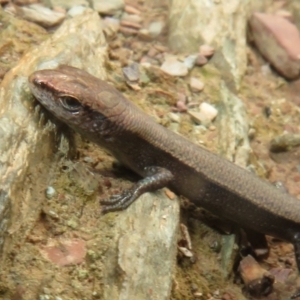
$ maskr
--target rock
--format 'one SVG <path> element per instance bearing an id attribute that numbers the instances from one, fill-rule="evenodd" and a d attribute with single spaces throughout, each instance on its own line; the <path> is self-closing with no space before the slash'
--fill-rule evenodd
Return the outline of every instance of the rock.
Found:
<path id="1" fill-rule="evenodd" d="M 79 6 L 89 7 L 89 1 L 85 0 L 65 0 L 63 1 L 59 0 L 49 0 L 50 6 L 51 7 L 61 7 L 68 10 L 74 7 Z"/>
<path id="2" fill-rule="evenodd" d="M 140 15 L 141 13 L 138 9 L 130 5 L 125 5 L 125 9 L 124 7 L 125 12 L 128 12 L 126 13 L 131 14 Z"/>
<path id="3" fill-rule="evenodd" d="M 139 23 L 126 20 L 122 20 L 120 23 L 121 26 L 134 28 L 135 29 L 141 29 L 141 25 Z"/>
<path id="4" fill-rule="evenodd" d="M 275 152 L 282 152 L 291 150 L 291 149 L 300 145 L 300 134 L 288 133 L 281 135 L 276 137 L 271 140 L 270 145 L 270 151 Z"/>
<path id="5" fill-rule="evenodd" d="M 67 13 L 68 16 L 73 17 L 80 15 L 88 11 L 91 12 L 92 12 L 92 9 L 88 8 L 90 7 L 82 6 L 75 6 L 71 8 L 70 8 Z"/>
<path id="6" fill-rule="evenodd" d="M 51 239 L 47 245 L 41 247 L 40 251 L 43 256 L 50 261 L 55 264 L 59 266 L 64 266 L 72 264 L 79 264 L 83 262 L 86 255 L 86 245 L 85 241 L 78 239 Z"/>
<path id="7" fill-rule="evenodd" d="M 254 13 L 250 20 L 250 25 L 254 41 L 257 47 L 262 54 L 274 67 L 280 74 L 289 79 L 294 79 L 298 77 L 300 72 L 300 35 L 296 26 L 283 17 L 261 13 Z"/>
<path id="8" fill-rule="evenodd" d="M 10 5 L 6 6 L 6 11 L 7 11 L 23 18 L 27 20 L 38 24 L 44 27 L 52 27 L 57 25 L 61 23 L 65 18 L 65 13 L 59 12 L 54 11 L 46 7 L 37 4 L 33 4 L 27 6 L 19 7 L 15 5 Z"/>
<path id="9" fill-rule="evenodd" d="M 139 24 L 142 23 L 143 20 L 141 16 L 137 14 L 133 14 L 123 13 L 121 19 L 123 21 L 127 21 L 137 23 Z"/>
<path id="10" fill-rule="evenodd" d="M 219 131 L 222 132 L 222 136 L 219 141 L 219 145 L 220 153 L 229 160 L 234 162 L 238 165 L 245 168 L 249 163 L 249 157 L 252 152 L 249 141 L 248 136 L 249 127 L 248 122 L 245 105 L 237 96 L 230 91 L 224 83 L 221 83 L 220 88 L 220 96 L 222 100 L 222 104 L 218 112 L 218 118 L 216 122 Z"/>
<path id="11" fill-rule="evenodd" d="M 105 17 L 102 22 L 103 28 L 103 30 L 106 36 L 110 38 L 116 35 L 120 28 L 120 20 L 116 18 L 110 17 Z"/>
<path id="12" fill-rule="evenodd" d="M 180 119 L 180 115 L 176 113 L 171 112 L 167 114 L 169 115 L 168 116 L 172 122 L 174 122 L 179 123 L 181 118 Z"/>
<path id="13" fill-rule="evenodd" d="M 193 54 L 195 55 L 191 55 L 187 56 L 184 60 L 184 63 L 189 70 L 191 70 L 194 66 L 196 62 L 197 58 L 197 54 Z"/>
<path id="14" fill-rule="evenodd" d="M 150 23 L 148 30 L 149 34 L 152 38 L 154 38 L 160 35 L 164 26 L 164 22 L 158 21 L 156 22 L 154 22 Z"/>
<path id="15" fill-rule="evenodd" d="M 56 190 L 51 186 L 48 186 L 45 193 L 46 193 L 46 197 L 49 199 L 50 199 L 56 194 Z"/>
<path id="16" fill-rule="evenodd" d="M 209 122 L 207 120 L 204 115 L 199 112 L 191 111 L 188 110 L 188 113 L 196 124 L 204 124 L 204 126 L 208 125 Z"/>
<path id="17" fill-rule="evenodd" d="M 69 64 L 75 64 L 79 67 L 88 68 L 91 73 L 99 76 L 103 75 L 104 54 L 106 42 L 101 29 L 101 22 L 97 13 L 95 12 L 65 21 L 52 37 L 48 39 L 39 47 L 37 41 L 30 44 L 35 46 L 24 55 L 14 68 L 7 73 L 1 83 L 1 106 L 0 127 L 1 145 L 0 143 L 1 161 L 0 175 L 1 179 L 0 200 L 0 262 L 2 270 L 8 267 L 6 257 L 12 251 L 16 252 L 19 258 L 27 256 L 31 261 L 32 249 L 28 251 L 28 244 L 26 240 L 34 226 L 39 222 L 43 206 L 46 202 L 45 189 L 47 182 L 54 182 L 53 170 L 57 168 L 58 161 L 57 152 L 63 156 L 68 154 L 69 145 L 65 138 L 60 139 L 60 135 L 54 133 L 55 125 L 46 120 L 44 114 L 39 114 L 38 106 L 28 88 L 28 77 L 31 73 L 39 68 L 50 68 L 62 63 Z M 28 272 L 25 265 L 22 271 L 14 264 L 13 269 L 17 269 L 27 290 L 32 290 L 35 296 L 40 292 L 25 278 L 23 271 Z M 17 284 L 11 283 L 1 277 L 1 284 L 14 290 Z M 38 253 L 39 245 L 34 243 L 34 255 L 39 261 L 43 261 Z M 34 270 L 36 266 L 31 265 L 31 280 L 37 280 Z M 52 137 L 55 135 L 59 146 L 55 151 Z M 23 27 L 39 27 L 36 25 L 23 21 Z M 40 266 L 42 272 L 47 269 L 48 274 L 54 274 L 51 270 Z M 58 217 L 49 210 L 49 219 Z M 32 39 L 27 34 L 27 44 Z M 37 35 L 38 31 L 31 33 Z M 19 31 L 21 36 L 23 29 Z M 5 234 L 9 231 L 9 235 Z"/>
<path id="18" fill-rule="evenodd" d="M 162 190 L 145 194 L 123 213 L 106 215 L 99 218 L 99 202 L 95 199 L 88 203 L 82 192 L 79 197 L 73 195 L 76 188 L 73 184 L 65 186 L 69 173 L 78 180 L 82 179 L 81 186 L 90 180 L 85 171 L 76 168 L 67 173 L 62 173 L 60 168 L 61 157 L 69 157 L 72 139 L 68 139 L 67 129 L 57 131 L 58 127 L 42 114 L 28 87 L 28 77 L 34 70 L 54 68 L 61 64 L 73 65 L 86 70 L 99 78 L 107 78 L 105 66 L 107 61 L 107 44 L 102 31 L 102 23 L 97 12 L 85 14 L 66 20 L 58 30 L 46 41 L 25 54 L 16 67 L 6 74 L 1 84 L 1 116 L 0 121 L 1 151 L 0 228 L 0 260 L 1 270 L 7 270 L 11 273 L 17 272 L 20 279 L 30 294 L 26 294 L 27 299 L 34 299 L 41 292 L 41 285 L 36 285 L 42 275 L 48 277 L 47 284 L 42 287 L 43 291 L 48 287 L 58 288 L 56 280 L 59 276 L 59 286 L 67 286 L 74 278 L 76 272 L 75 284 L 85 285 L 84 297 L 90 300 L 99 294 L 103 299 L 142 299 L 151 292 L 151 297 L 162 300 L 170 299 L 177 249 L 177 233 L 179 218 L 179 202 L 170 200 Z M 56 182 L 57 176 L 62 176 L 64 184 L 56 186 L 59 201 L 45 201 L 45 187 L 52 182 Z M 11 296 L 19 284 L 10 276 L 1 276 L 1 285 Z M 79 279 L 93 273 L 97 269 L 97 278 L 92 282 L 85 280 L 80 283 Z M 87 246 L 88 264 L 82 263 L 79 269 L 75 269 L 70 265 L 85 261 L 85 242 Z M 77 299 L 77 288 L 68 292 L 68 298 Z M 68 209 L 77 203 L 79 205 L 74 214 L 68 215 Z M 54 265 L 42 259 L 39 254 L 44 251 L 45 255 Z M 13 266 L 8 258 L 14 252 L 15 261 Z M 69 272 L 57 266 L 69 265 Z M 82 153 L 84 158 L 93 147 L 88 146 L 89 150 Z M 111 182 L 106 180 L 103 184 L 108 188 Z M 50 235 L 54 237 L 52 245 L 48 239 Z M 65 193 L 68 187 L 72 190 L 72 194 Z M 16 269 L 17 262 L 23 265 Z M 28 242 L 29 235 L 34 242 Z M 44 226 L 46 218 L 49 226 Z M 30 264 L 30 277 L 27 269 Z M 98 153 L 100 149 L 92 149 Z"/>
<path id="19" fill-rule="evenodd" d="M 139 68 L 139 64 L 135 63 L 133 63 L 129 65 L 128 66 L 123 68 L 123 73 L 126 80 L 126 81 L 135 82 L 139 81 L 140 75 Z"/>
<path id="20" fill-rule="evenodd" d="M 202 45 L 199 48 L 199 50 L 200 54 L 207 58 L 211 58 L 213 55 L 215 51 L 213 47 L 209 45 L 204 45 L 206 44 Z"/>
<path id="21" fill-rule="evenodd" d="M 213 63 L 227 81 L 231 81 L 236 88 L 239 89 L 240 81 L 244 74 L 247 68 L 247 50 L 246 35 L 245 35 L 250 6 L 250 1 L 238 1 L 234 0 L 226 1 L 207 1 L 191 0 L 187 1 L 177 0 L 172 0 L 170 3 L 168 29 L 168 42 L 171 49 L 183 53 L 199 52 L 199 45 L 212 45 L 216 49 L 215 56 L 217 56 Z"/>
<path id="22" fill-rule="evenodd" d="M 275 279 L 273 275 L 261 267 L 255 260 L 252 256 L 248 255 L 240 261 L 239 270 L 240 274 L 245 284 L 245 288 L 252 296 L 256 297 L 260 297 L 268 295 L 272 291 L 274 280 Z"/>
<path id="23" fill-rule="evenodd" d="M 195 64 L 198 66 L 202 66 L 206 64 L 208 61 L 208 59 L 203 55 L 199 53 L 197 56 Z"/>
<path id="24" fill-rule="evenodd" d="M 216 117 L 218 113 L 218 112 L 211 104 L 204 102 L 200 104 L 199 111 L 199 112 L 192 111 L 188 111 L 188 112 L 195 122 L 199 124 L 203 124 L 205 126 L 209 125 Z"/>
<path id="25" fill-rule="evenodd" d="M 204 102 L 200 104 L 200 112 L 205 115 L 206 119 L 213 121 L 216 117 L 218 113 L 218 111 L 215 107 L 208 103 Z"/>
<path id="26" fill-rule="evenodd" d="M 93 0 L 91 1 L 93 9 L 102 14 L 108 15 L 112 15 L 121 10 L 124 8 L 124 1 L 122 0 L 109 0 L 111 1 L 103 0 Z"/>
<path id="27" fill-rule="evenodd" d="M 199 92 L 203 90 L 204 88 L 204 83 L 202 81 L 195 77 L 191 77 L 190 80 L 190 87 L 193 92 Z"/>
<path id="28" fill-rule="evenodd" d="M 179 61 L 174 57 L 170 57 L 166 59 L 166 61 L 162 64 L 161 69 L 161 70 L 168 74 L 172 76 L 186 76 L 188 73 L 188 69 L 185 65 L 185 64 Z"/>

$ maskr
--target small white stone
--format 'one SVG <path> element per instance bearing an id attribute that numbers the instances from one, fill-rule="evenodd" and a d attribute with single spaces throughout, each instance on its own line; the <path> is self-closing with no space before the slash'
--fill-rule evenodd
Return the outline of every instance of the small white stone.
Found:
<path id="1" fill-rule="evenodd" d="M 176 113 L 171 112 L 168 114 L 168 118 L 169 117 L 171 121 L 178 123 L 180 122 L 180 115 Z"/>
<path id="2" fill-rule="evenodd" d="M 48 186 L 46 190 L 46 196 L 49 200 L 50 199 L 55 195 L 56 191 L 52 186 Z"/>
<path id="3" fill-rule="evenodd" d="M 74 6 L 68 10 L 67 15 L 71 17 L 76 17 L 74 16 L 80 15 L 88 11 L 93 11 L 89 8 L 84 6 L 78 5 L 80 6 Z"/>
<path id="4" fill-rule="evenodd" d="M 169 58 L 162 64 L 161 69 L 161 70 L 168 74 L 172 76 L 186 76 L 188 73 L 188 69 L 183 63 L 179 61 L 175 58 Z"/>
<path id="5" fill-rule="evenodd" d="M 184 61 L 185 66 L 190 70 L 193 68 L 196 62 L 198 55 L 199 54 L 193 54 L 195 55 L 190 55 L 185 58 Z"/>
<path id="6" fill-rule="evenodd" d="M 204 83 L 202 81 L 195 77 L 191 77 L 190 80 L 190 87 L 193 92 L 199 92 L 203 90 L 204 88 Z"/>
<path id="7" fill-rule="evenodd" d="M 193 253 L 188 249 L 185 247 L 178 247 L 179 251 L 185 255 L 187 257 L 193 257 Z"/>
<path id="8" fill-rule="evenodd" d="M 202 113 L 193 111 L 188 111 L 188 113 L 196 124 L 201 124 L 205 126 L 209 124 L 208 120 L 205 117 Z"/>
<path id="9" fill-rule="evenodd" d="M 92 164 L 90 163 L 94 163 L 94 159 L 88 156 L 85 156 L 83 159 L 84 162 Z"/>
<path id="10" fill-rule="evenodd" d="M 112 15 L 121 10 L 124 8 L 124 1 L 122 0 L 109 0 L 111 1 L 103 0 L 92 0 L 91 2 L 93 9 L 102 14 L 111 15 Z"/>
<path id="11" fill-rule="evenodd" d="M 162 22 L 153 22 L 151 23 L 150 24 L 148 29 L 149 31 L 149 35 L 153 38 L 154 38 L 160 35 L 164 26 L 164 23 Z"/>
<path id="12" fill-rule="evenodd" d="M 215 119 L 218 113 L 218 111 L 215 107 L 208 103 L 204 102 L 202 104 L 201 102 L 199 109 L 200 107 L 200 113 L 201 113 L 205 116 L 207 120 L 212 121 Z"/>

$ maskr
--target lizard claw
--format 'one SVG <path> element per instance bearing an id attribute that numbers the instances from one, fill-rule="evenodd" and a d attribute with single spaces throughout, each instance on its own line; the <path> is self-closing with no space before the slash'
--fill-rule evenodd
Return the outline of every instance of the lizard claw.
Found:
<path id="1" fill-rule="evenodd" d="M 100 204 L 104 204 L 101 209 L 101 213 L 104 214 L 110 212 L 116 211 L 120 211 L 126 209 L 136 198 L 133 193 L 131 193 L 128 189 L 121 194 L 119 195 L 114 195 L 111 197 L 107 199 L 100 200 Z"/>

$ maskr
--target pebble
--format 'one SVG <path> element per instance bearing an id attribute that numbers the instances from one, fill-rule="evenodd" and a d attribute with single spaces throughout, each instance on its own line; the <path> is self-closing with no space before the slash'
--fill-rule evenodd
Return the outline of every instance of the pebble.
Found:
<path id="1" fill-rule="evenodd" d="M 218 113 L 218 111 L 215 107 L 208 103 L 204 102 L 202 104 L 201 102 L 199 109 L 200 107 L 200 113 L 202 113 L 209 121 L 213 121 L 216 117 Z"/>
<path id="2" fill-rule="evenodd" d="M 120 27 L 120 23 L 119 19 L 111 17 L 105 17 L 102 22 L 103 26 L 103 30 L 106 36 L 107 37 L 111 37 L 115 36 L 118 31 L 119 31 Z"/>
<path id="3" fill-rule="evenodd" d="M 192 111 L 188 110 L 188 113 L 197 124 L 201 124 L 205 126 L 209 126 L 211 122 L 215 119 L 218 113 L 217 109 L 215 108 L 211 105 L 208 103 L 204 102 L 200 104 L 199 110 L 200 108 L 199 112 Z"/>
<path id="4" fill-rule="evenodd" d="M 193 54 L 195 55 L 190 55 L 185 58 L 184 61 L 185 66 L 190 70 L 193 68 L 196 62 L 197 58 L 197 54 Z"/>
<path id="5" fill-rule="evenodd" d="M 13 5 L 7 5 L 5 9 L 8 12 L 21 17 L 25 19 L 26 20 L 36 23 L 46 28 L 58 25 L 59 24 L 65 19 L 65 13 L 59 12 L 54 11 L 48 8 L 41 5 L 35 4 L 34 4 L 26 6 L 20 7 Z"/>
<path id="6" fill-rule="evenodd" d="M 138 33 L 139 33 L 139 37 L 143 40 L 150 41 L 151 39 L 149 32 L 149 30 L 145 28 L 141 28 L 143 29 L 140 29 Z"/>
<path id="7" fill-rule="evenodd" d="M 88 11 L 93 11 L 89 8 L 84 6 L 74 6 L 68 10 L 67 15 L 71 17 L 74 17 L 82 14 Z"/>
<path id="8" fill-rule="evenodd" d="M 136 29 L 124 27 L 120 27 L 119 31 L 122 33 L 126 36 L 136 35 L 138 32 Z"/>
<path id="9" fill-rule="evenodd" d="M 250 27 L 255 45 L 262 54 L 280 74 L 289 79 L 296 79 L 300 73 L 300 63 L 299 59 L 300 55 L 300 34 L 297 27 L 286 19 L 280 16 L 262 13 L 253 13 L 250 19 Z"/>
<path id="10" fill-rule="evenodd" d="M 73 8 L 71 7 L 82 6 L 88 7 L 89 5 L 89 1 L 85 0 L 63 0 L 65 1 L 57 0 L 48 0 L 47 3 L 49 3 L 49 7 L 61 7 L 67 10 Z M 44 2 L 45 4 L 45 1 Z"/>
<path id="11" fill-rule="evenodd" d="M 139 66 L 139 64 L 137 63 L 133 63 L 122 69 L 124 76 L 127 81 L 134 82 L 138 81 L 140 77 Z"/>
<path id="12" fill-rule="evenodd" d="M 189 258 L 193 257 L 193 253 L 188 249 L 184 247 L 178 247 L 179 251 L 186 257 L 190 257 Z"/>
<path id="13" fill-rule="evenodd" d="M 77 264 L 81 264 L 85 260 L 86 254 L 86 242 L 83 240 L 74 238 L 72 239 L 60 238 L 62 239 L 51 239 L 47 245 L 42 245 L 40 248 L 40 252 L 42 256 L 56 265 L 60 266 L 64 266 Z"/>
<path id="14" fill-rule="evenodd" d="M 177 59 L 173 57 L 171 58 L 167 58 L 167 60 L 162 64 L 161 69 L 164 72 L 172 76 L 186 76 L 188 73 L 188 69 L 185 65 L 185 64 L 177 60 Z"/>
<path id="15" fill-rule="evenodd" d="M 211 58 L 214 54 L 215 51 L 213 47 L 209 45 L 204 44 L 199 47 L 199 50 L 200 54 L 207 58 Z"/>
<path id="16" fill-rule="evenodd" d="M 51 186 L 48 186 L 45 193 L 46 193 L 46 197 L 49 199 L 54 198 L 52 197 L 56 194 L 56 190 Z"/>
<path id="17" fill-rule="evenodd" d="M 90 164 L 94 163 L 94 159 L 88 156 L 85 156 L 83 159 L 83 161 Z"/>
<path id="18" fill-rule="evenodd" d="M 161 21 L 156 21 L 158 22 L 154 22 L 150 23 L 148 30 L 149 34 L 152 38 L 154 38 L 160 35 L 162 31 L 165 24 L 165 23 Z"/>
<path id="19" fill-rule="evenodd" d="M 135 23 L 141 24 L 143 20 L 140 15 L 133 14 L 123 13 L 121 19 L 123 21 L 127 21 Z"/>
<path id="20" fill-rule="evenodd" d="M 125 12 L 129 13 L 130 14 L 135 14 L 139 15 L 141 14 L 140 10 L 139 10 L 136 8 L 130 5 L 125 5 L 125 9 L 124 7 Z"/>
<path id="21" fill-rule="evenodd" d="M 89 1 L 85 0 L 63 0 L 65 1 L 57 0 L 48 0 L 47 3 L 49 3 L 49 7 L 55 8 L 53 7 L 59 7 L 63 8 L 67 10 L 71 9 L 73 7 L 80 6 L 89 7 Z"/>
<path id="22" fill-rule="evenodd" d="M 205 65 L 208 61 L 208 59 L 203 55 L 199 53 L 197 56 L 197 58 L 195 64 L 195 65 L 200 66 L 201 66 Z"/>
<path id="23" fill-rule="evenodd" d="M 138 23 L 126 20 L 122 20 L 120 23 L 121 26 L 130 27 L 137 29 L 140 29 L 141 27 L 142 26 Z"/>
<path id="24" fill-rule="evenodd" d="M 203 90 L 204 88 L 204 83 L 202 81 L 195 77 L 191 77 L 190 80 L 190 87 L 192 92 L 199 92 Z"/>
<path id="25" fill-rule="evenodd" d="M 196 124 L 203 124 L 205 126 L 209 124 L 209 123 L 203 114 L 199 112 L 189 111 L 188 109 L 188 113 Z"/>
<path id="26" fill-rule="evenodd" d="M 176 102 L 176 110 L 180 112 L 186 112 L 187 110 L 187 106 L 185 101 L 179 100 Z"/>
<path id="27" fill-rule="evenodd" d="M 176 113 L 170 112 L 169 114 L 168 112 L 168 117 L 169 117 L 171 121 L 178 123 L 180 122 L 180 115 Z"/>
<path id="28" fill-rule="evenodd" d="M 104 0 L 93 0 L 91 1 L 93 9 L 100 13 L 101 14 L 109 15 L 113 15 L 119 11 L 123 10 L 124 6 L 124 1 L 122 0 L 108 0 L 110 1 Z"/>

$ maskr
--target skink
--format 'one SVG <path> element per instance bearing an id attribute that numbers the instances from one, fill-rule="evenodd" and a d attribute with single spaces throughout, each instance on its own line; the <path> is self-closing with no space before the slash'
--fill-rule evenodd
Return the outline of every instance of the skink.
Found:
<path id="1" fill-rule="evenodd" d="M 141 194 L 167 186 L 176 193 L 186 197 L 195 204 L 204 208 L 216 215 L 230 220 L 244 227 L 291 242 L 294 246 L 297 264 L 300 271 L 300 201 L 286 193 L 280 191 L 268 183 L 260 179 L 251 173 L 224 159 L 194 144 L 188 140 L 156 123 L 152 118 L 144 113 L 117 90 L 109 84 L 91 75 L 85 71 L 72 67 L 63 65 L 53 70 L 43 70 L 34 72 L 29 78 L 29 85 L 33 94 L 39 102 L 55 116 L 76 131 L 93 142 L 109 150 L 116 158 L 143 178 L 122 194 L 103 201 L 103 212 L 115 211 L 124 209 L 137 199 Z"/>

